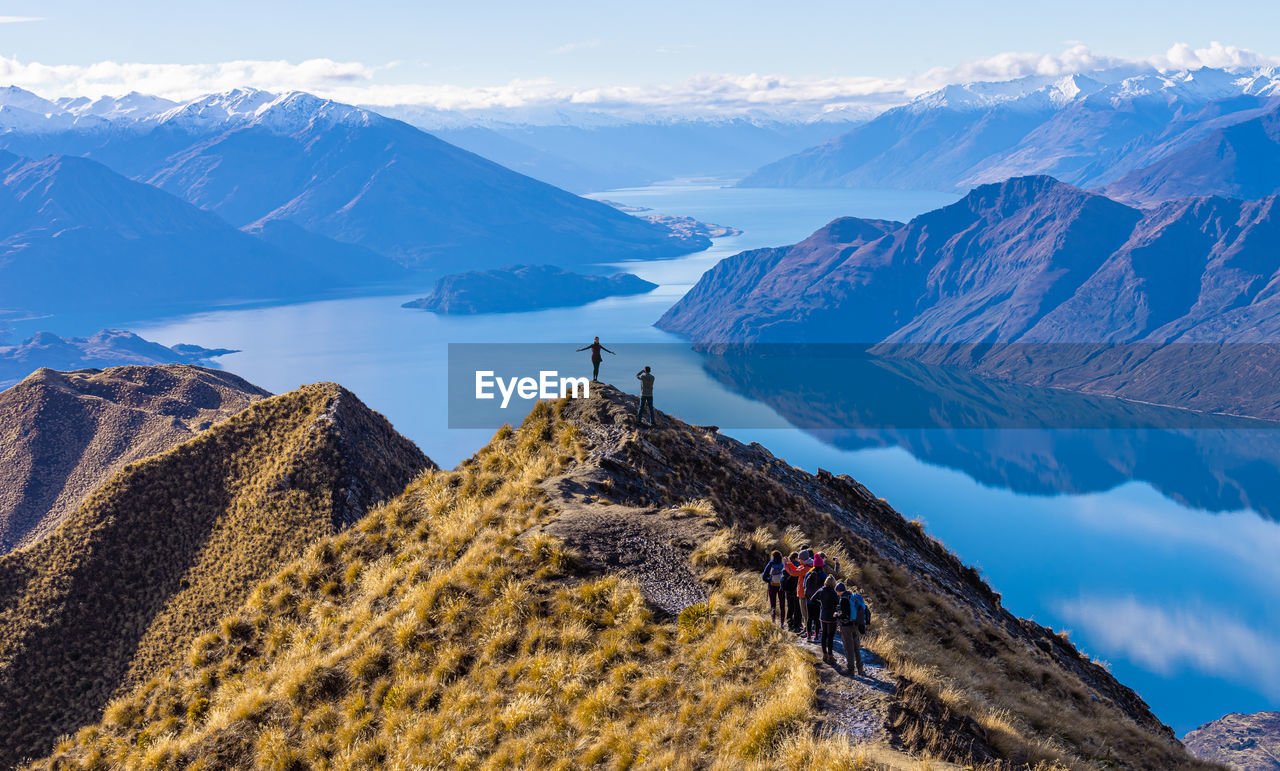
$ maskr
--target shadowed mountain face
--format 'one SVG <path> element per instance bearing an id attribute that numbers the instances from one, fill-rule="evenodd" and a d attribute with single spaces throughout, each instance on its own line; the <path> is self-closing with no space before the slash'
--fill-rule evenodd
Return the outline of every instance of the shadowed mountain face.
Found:
<path id="1" fill-rule="evenodd" d="M 242 410 L 270 394 L 231 374 L 189 366 L 131 367 L 63 373 L 44 368 L 0 394 L 0 555 L 41 539 L 75 511 L 86 497 L 128 464 L 163 451 Z"/>
<path id="2" fill-rule="evenodd" d="M 48 752 L 56 737 L 98 718 L 107 701 L 180 661 L 194 638 L 243 601 L 261 577 L 275 573 L 309 545 L 350 525 L 374 504 L 395 494 L 432 462 L 353 395 L 333 384 L 320 384 L 257 402 L 237 415 L 164 452 L 130 464 L 94 492 L 56 528 L 33 545 L 0 557 L 0 709 L 9 725 L 0 741 L 0 767 Z M 198 411 L 201 391 L 169 393 L 171 411 Z"/>
<path id="3" fill-rule="evenodd" d="M 1105 188 L 1105 192 L 1116 199 L 1137 204 L 1148 204 L 1193 196 L 1215 195 L 1247 199 L 1263 198 L 1280 193 L 1280 112 L 1272 111 L 1260 117 L 1215 130 L 1199 141 L 1150 165 L 1130 172 Z"/>
<path id="4" fill-rule="evenodd" d="M 136 180 L 154 185 L 239 227 L 285 221 L 322 236 L 363 247 L 408 266 L 436 270 L 505 265 L 514 259 L 571 264 L 672 256 L 708 247 L 706 238 L 689 238 L 517 173 L 447 143 L 409 125 L 371 112 L 300 93 L 278 96 L 248 89 L 203 98 L 141 120 L 111 123 L 106 129 L 6 133 L 2 145 L 32 155 L 54 152 L 89 156 Z"/>
<path id="5" fill-rule="evenodd" d="M 1203 760 L 1224 764 L 1236 771 L 1275 771 L 1280 768 L 1280 712 L 1271 711 L 1251 714 L 1229 714 L 1188 733 L 1184 739 L 1184 743 L 1192 754 Z"/>
<path id="6" fill-rule="evenodd" d="M 57 156 L 31 161 L 0 151 L 0 306 L 30 311 L 158 313 L 210 306 L 223 301 L 314 296 L 326 290 L 362 285 L 403 274 L 403 269 L 376 255 L 352 255 L 348 246 L 330 241 L 328 249 L 316 249 L 315 239 L 302 243 L 286 234 L 270 243 L 235 229 L 218 217 L 152 186 L 130 180 L 89 159 Z"/>
<path id="7" fill-rule="evenodd" d="M 549 265 L 518 265 L 505 268 L 448 275 L 438 279 L 431 295 L 403 304 L 407 308 L 418 308 L 438 313 L 465 314 L 527 311 L 545 308 L 581 305 L 611 296 L 632 295 L 651 291 L 658 286 L 629 273 L 601 276 L 577 274 Z"/>
<path id="8" fill-rule="evenodd" d="M 922 215 L 905 224 L 849 219 L 835 221 L 798 245 L 742 253 L 719 263 L 657 323 L 659 327 L 705 342 L 879 342 L 878 354 L 917 358 L 932 364 L 964 366 L 998 378 L 1201 409 L 1280 417 L 1280 394 L 1269 377 L 1253 377 L 1280 364 L 1280 262 L 1280 226 L 1273 214 L 1278 198 L 1249 202 L 1218 198 L 1188 199 L 1144 212 L 1044 177 L 1026 177 L 977 188 L 956 204 Z"/>

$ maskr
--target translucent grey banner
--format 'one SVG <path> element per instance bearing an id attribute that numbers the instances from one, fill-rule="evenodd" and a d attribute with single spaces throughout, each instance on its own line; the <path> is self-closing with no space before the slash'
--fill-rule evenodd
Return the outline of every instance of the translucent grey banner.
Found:
<path id="1" fill-rule="evenodd" d="M 880 429 L 1111 428 L 1115 429 L 1280 428 L 1280 344 L 1035 344 L 929 345 L 781 344 L 704 345 L 604 342 L 614 353 L 603 352 L 599 379 L 631 394 L 639 394 L 638 371 L 648 365 L 655 376 L 655 407 L 689 422 L 731 428 Z M 538 399 L 581 396 L 593 388 L 591 353 L 576 351 L 586 342 L 557 344 L 458 343 L 448 345 L 448 407 L 450 428 L 491 428 L 520 421 Z"/>

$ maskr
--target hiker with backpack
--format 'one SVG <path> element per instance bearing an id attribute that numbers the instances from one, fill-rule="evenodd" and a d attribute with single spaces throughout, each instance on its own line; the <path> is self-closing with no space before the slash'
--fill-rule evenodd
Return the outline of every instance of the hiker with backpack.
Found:
<path id="1" fill-rule="evenodd" d="M 804 596 L 807 606 L 807 612 L 805 628 L 806 641 L 818 641 L 821 631 L 821 627 L 819 613 L 820 609 L 814 596 L 823 588 L 826 580 L 830 577 L 825 568 L 825 560 L 823 555 L 820 553 L 813 556 L 812 567 L 804 577 Z"/>
<path id="2" fill-rule="evenodd" d="M 771 620 L 777 621 L 780 627 L 784 627 L 786 622 L 786 603 L 783 590 L 783 581 L 786 574 L 781 553 L 780 551 L 774 550 L 762 573 L 762 579 L 766 583 L 771 615 Z"/>
<path id="3" fill-rule="evenodd" d="M 808 573 L 812 568 L 812 554 L 806 545 L 799 551 L 797 560 L 784 566 L 788 573 L 796 578 L 796 602 L 799 608 L 800 622 L 800 628 L 796 633 L 807 633 L 809 621 L 807 599 L 805 591 L 805 579 Z"/>
<path id="4" fill-rule="evenodd" d="M 782 585 L 782 598 L 785 603 L 785 614 L 786 626 L 792 633 L 798 633 L 801 628 L 800 604 L 797 589 L 798 580 L 795 571 L 799 562 L 798 552 L 793 552 L 783 561 L 784 575 Z"/>
<path id="5" fill-rule="evenodd" d="M 835 664 L 834 645 L 837 623 L 836 615 L 840 598 L 836 588 L 837 583 L 834 576 L 827 575 L 820 588 L 815 592 L 813 601 L 817 607 L 817 613 L 821 629 L 820 634 L 820 645 L 824 662 Z"/>
<path id="6" fill-rule="evenodd" d="M 834 587 L 839 597 L 836 614 L 842 641 L 846 656 L 846 676 L 853 676 L 856 662 L 856 673 L 860 676 L 866 675 L 861 653 L 861 636 L 865 633 L 870 620 L 870 612 L 862 595 L 849 589 L 844 582 L 840 582 Z"/>

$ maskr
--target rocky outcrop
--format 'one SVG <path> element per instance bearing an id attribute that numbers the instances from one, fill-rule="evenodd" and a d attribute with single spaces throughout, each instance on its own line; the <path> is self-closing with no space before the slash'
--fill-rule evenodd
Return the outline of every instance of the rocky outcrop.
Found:
<path id="1" fill-rule="evenodd" d="M 1198 758 L 1223 764 L 1238 771 L 1275 771 L 1280 768 L 1280 712 L 1270 711 L 1250 714 L 1232 713 L 1188 733 L 1183 740 L 1189 751 Z"/>

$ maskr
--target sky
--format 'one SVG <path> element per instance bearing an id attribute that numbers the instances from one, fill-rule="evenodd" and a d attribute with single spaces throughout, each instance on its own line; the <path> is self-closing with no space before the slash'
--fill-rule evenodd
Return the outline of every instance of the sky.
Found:
<path id="1" fill-rule="evenodd" d="M 647 0 L 643 3 L 603 3 L 593 0 L 422 2 L 376 0 L 293 3 L 233 0 L 197 4 L 133 0 L 124 4 L 62 0 L 0 3 L 0 80 L 50 96 L 120 94 L 134 89 L 178 98 L 243 85 L 279 90 L 295 88 L 366 104 L 427 104 L 452 109 L 553 100 L 762 101 L 804 99 L 836 104 L 842 100 L 895 101 L 950 82 L 1091 69 L 1121 60 L 1147 61 L 1161 67 L 1270 63 L 1280 54 L 1280 5 L 1266 0 L 1204 2 L 1085 0 L 1063 3 L 998 0 L 887 2 L 804 0 L 788 3 L 747 0 Z"/>

